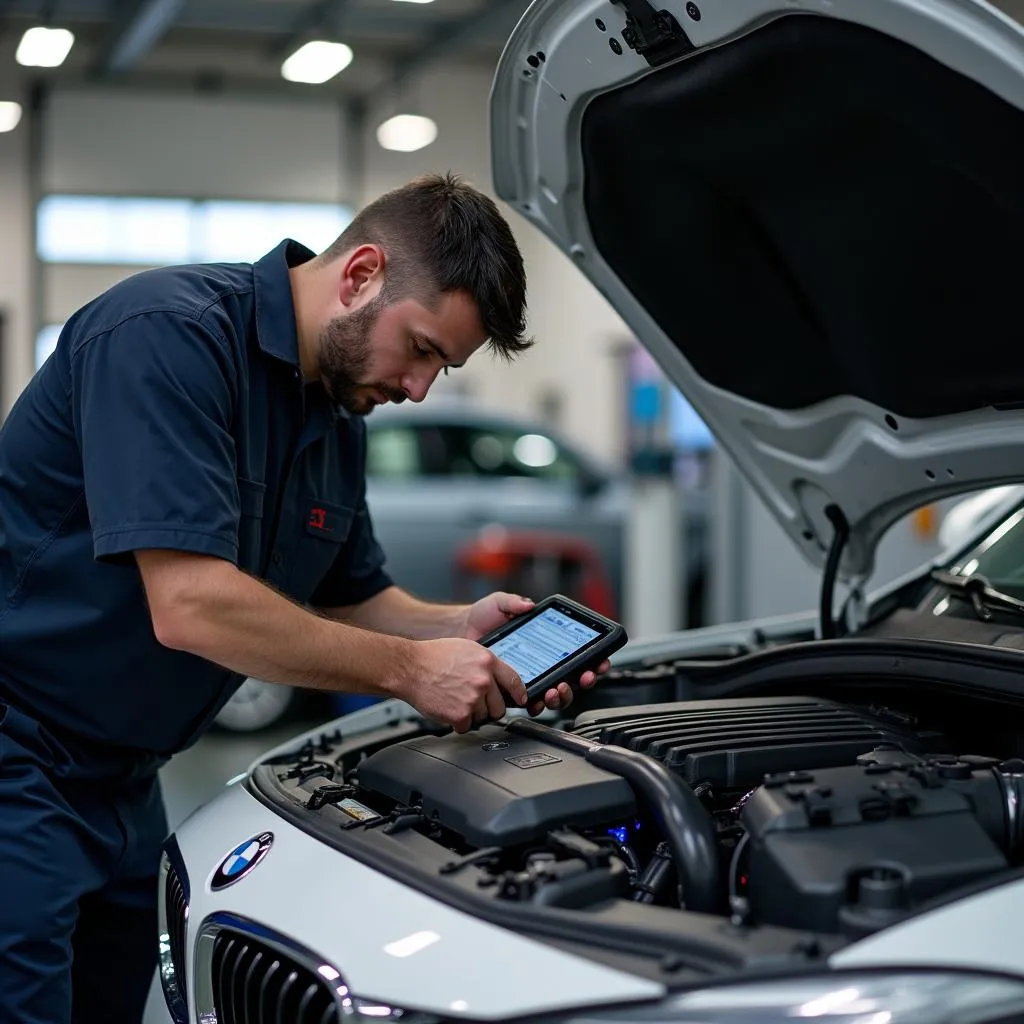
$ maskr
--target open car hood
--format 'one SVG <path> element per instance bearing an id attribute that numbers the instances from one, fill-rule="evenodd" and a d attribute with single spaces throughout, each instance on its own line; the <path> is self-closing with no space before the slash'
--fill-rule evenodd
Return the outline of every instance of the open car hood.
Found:
<path id="1" fill-rule="evenodd" d="M 974 0 L 678 0 L 538 0 L 526 12 L 501 57 L 491 96 L 492 153 L 496 192 L 571 256 L 692 403 L 806 558 L 824 566 L 837 529 L 848 536 L 837 575 L 855 584 L 871 573 L 876 544 L 889 525 L 917 506 L 946 495 L 1024 478 L 1024 33 L 1009 0 L 1000 9 Z"/>

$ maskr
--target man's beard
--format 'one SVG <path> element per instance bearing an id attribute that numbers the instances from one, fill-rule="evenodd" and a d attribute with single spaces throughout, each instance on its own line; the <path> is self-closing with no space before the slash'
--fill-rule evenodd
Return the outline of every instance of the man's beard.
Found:
<path id="1" fill-rule="evenodd" d="M 331 320 L 321 331 L 318 365 L 320 375 L 331 399 L 352 414 L 367 416 L 374 407 L 373 398 L 359 394 L 360 388 L 371 387 L 380 392 L 387 400 L 399 404 L 407 398 L 406 394 L 383 383 L 371 383 L 366 380 L 372 353 L 371 334 L 385 303 L 378 295 L 371 302 L 347 315 Z"/>

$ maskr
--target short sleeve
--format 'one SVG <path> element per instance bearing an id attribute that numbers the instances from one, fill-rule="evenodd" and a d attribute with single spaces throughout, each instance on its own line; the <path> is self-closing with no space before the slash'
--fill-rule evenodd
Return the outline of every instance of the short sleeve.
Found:
<path id="1" fill-rule="evenodd" d="M 87 340 L 71 353 L 71 395 L 74 423 L 82 455 L 85 490 L 96 559 L 122 560 L 132 551 L 149 548 L 180 550 L 236 561 L 239 508 L 232 423 L 236 401 L 237 372 L 226 343 L 188 315 L 154 311 L 130 317 L 115 328 Z"/>

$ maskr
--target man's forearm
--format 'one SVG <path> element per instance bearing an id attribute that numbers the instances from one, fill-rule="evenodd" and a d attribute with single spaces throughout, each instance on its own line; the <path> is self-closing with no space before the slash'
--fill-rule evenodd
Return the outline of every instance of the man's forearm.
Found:
<path id="1" fill-rule="evenodd" d="M 359 605 L 337 608 L 324 609 L 325 614 L 333 618 L 353 625 L 415 640 L 423 640 L 466 636 L 468 605 L 448 605 L 422 601 L 396 586 L 392 586 Z"/>
<path id="2" fill-rule="evenodd" d="M 168 553 L 150 552 L 145 562 L 140 558 L 158 639 L 168 647 L 187 651 L 240 673 L 267 681 L 384 696 L 395 695 L 410 668 L 415 646 L 396 636 L 383 636 L 311 612 L 229 564 L 210 559 L 185 563 Z M 164 584 L 173 573 L 173 584 L 157 586 L 157 580 Z"/>

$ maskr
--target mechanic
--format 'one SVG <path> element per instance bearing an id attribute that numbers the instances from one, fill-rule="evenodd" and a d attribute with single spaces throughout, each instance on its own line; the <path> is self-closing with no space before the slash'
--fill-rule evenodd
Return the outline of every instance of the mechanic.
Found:
<path id="1" fill-rule="evenodd" d="M 197 739 L 246 676 L 285 684 L 405 699 L 425 715 L 463 731 L 526 697 L 522 681 L 474 639 L 531 606 L 524 598 L 499 592 L 466 607 L 425 604 L 391 583 L 365 501 L 365 415 L 384 402 L 422 401 L 439 373 L 463 364 L 484 344 L 508 360 L 526 349 L 524 264 L 508 225 L 490 199 L 451 174 L 418 179 L 377 199 L 319 256 L 289 239 L 254 264 L 189 266 L 143 272 L 110 289 L 69 318 L 54 353 L 21 395 L 0 433 L 0 1021 L 139 1021 L 156 961 L 156 875 L 166 826 L 156 769 Z M 572 694 L 564 682 L 529 710 L 566 706 Z"/>

